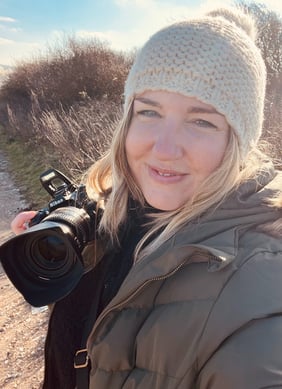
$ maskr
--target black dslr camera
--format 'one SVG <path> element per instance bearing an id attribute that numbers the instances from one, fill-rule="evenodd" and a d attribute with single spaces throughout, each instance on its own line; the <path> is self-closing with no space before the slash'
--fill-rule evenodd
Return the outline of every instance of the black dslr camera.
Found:
<path id="1" fill-rule="evenodd" d="M 97 221 L 96 208 L 96 203 L 88 200 L 84 186 L 76 186 L 65 176 L 60 172 L 54 169 L 49 169 L 40 176 L 41 183 L 47 192 L 51 195 L 52 199 L 46 208 L 41 209 L 29 224 L 29 228 L 21 234 L 5 242 L 0 248 L 0 260 L 7 275 L 11 281 L 29 303 L 34 306 L 42 306 L 59 300 L 72 291 L 79 281 L 85 271 L 83 263 L 82 252 L 88 243 L 94 240 Z"/>

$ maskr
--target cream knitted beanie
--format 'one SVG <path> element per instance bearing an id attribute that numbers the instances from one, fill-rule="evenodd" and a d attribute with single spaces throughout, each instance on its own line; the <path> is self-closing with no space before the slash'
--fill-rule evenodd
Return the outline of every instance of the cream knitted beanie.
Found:
<path id="1" fill-rule="evenodd" d="M 220 113 L 224 114 L 228 122 L 237 134 L 242 158 L 244 158 L 250 149 L 258 140 L 262 131 L 263 116 L 266 76 L 265 65 L 260 52 L 254 42 L 256 29 L 253 19 L 249 16 L 236 9 L 218 9 L 201 18 L 193 19 L 171 25 L 154 34 L 139 52 L 128 76 L 125 87 L 125 110 L 134 95 L 139 94 L 147 90 L 163 90 L 177 92 L 187 96 L 195 97 L 202 101 L 215 107 Z"/>

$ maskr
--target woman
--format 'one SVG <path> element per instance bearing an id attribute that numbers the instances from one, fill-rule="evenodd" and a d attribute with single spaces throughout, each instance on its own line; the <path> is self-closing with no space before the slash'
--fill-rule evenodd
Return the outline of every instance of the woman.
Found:
<path id="1" fill-rule="evenodd" d="M 95 258 L 96 267 L 84 276 L 73 292 L 55 304 L 51 317 L 46 344 L 46 363 L 44 388 L 134 388 L 249 389 L 282 387 L 282 270 L 281 191 L 282 177 L 257 147 L 262 128 L 266 75 L 262 57 L 254 42 L 254 24 L 251 18 L 235 10 L 217 10 L 203 17 L 174 24 L 154 34 L 140 51 L 130 72 L 125 87 L 124 116 L 114 135 L 110 151 L 89 170 L 87 178 L 87 189 L 90 198 L 94 198 L 104 210 L 97 234 L 103 246 L 103 255 Z M 12 225 L 14 231 L 18 233 L 35 212 L 17 215 Z M 71 365 L 76 351 L 75 370 Z"/>

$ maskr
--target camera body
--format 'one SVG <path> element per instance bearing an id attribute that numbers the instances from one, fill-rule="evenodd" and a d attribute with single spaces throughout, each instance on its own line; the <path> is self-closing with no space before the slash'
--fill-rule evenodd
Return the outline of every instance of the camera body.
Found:
<path id="1" fill-rule="evenodd" d="M 33 218 L 29 224 L 29 228 L 30 227 L 39 223 L 47 216 L 56 209 L 61 207 L 72 206 L 79 208 L 84 208 L 85 204 L 87 207 L 87 196 L 83 185 L 78 187 L 71 182 L 65 175 L 57 170 L 54 169 L 50 169 L 41 174 L 40 179 L 41 184 L 43 187 L 49 194 L 52 198 L 49 203 L 46 207 L 38 211 L 37 215 Z"/>
<path id="2" fill-rule="evenodd" d="M 26 231 L 4 243 L 0 248 L 0 260 L 7 275 L 11 281 L 29 303 L 34 306 L 42 306 L 59 300 L 72 291 L 81 278 L 85 271 L 82 252 L 87 245 L 94 240 L 98 219 L 96 209 L 96 203 L 88 199 L 84 185 L 76 186 L 62 173 L 54 169 L 49 169 L 39 177 L 42 185 L 52 198 L 47 206 L 41 209 L 29 223 L 29 227 Z"/>

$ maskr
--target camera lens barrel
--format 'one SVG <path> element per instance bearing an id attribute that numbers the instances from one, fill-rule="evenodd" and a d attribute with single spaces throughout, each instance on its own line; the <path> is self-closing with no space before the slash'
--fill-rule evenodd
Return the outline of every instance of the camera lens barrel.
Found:
<path id="1" fill-rule="evenodd" d="M 70 206 L 66 207 L 59 208 L 54 211 L 44 218 L 44 221 L 51 221 L 65 224 L 69 226 L 72 230 L 74 235 L 73 238 L 78 247 L 78 249 L 82 251 L 86 243 L 91 240 L 91 234 L 93 234 L 92 225 L 92 221 L 89 214 L 82 208 L 78 208 Z"/>

